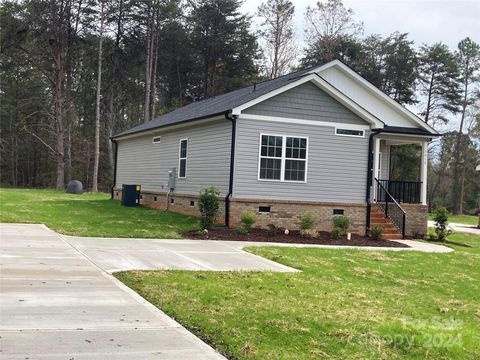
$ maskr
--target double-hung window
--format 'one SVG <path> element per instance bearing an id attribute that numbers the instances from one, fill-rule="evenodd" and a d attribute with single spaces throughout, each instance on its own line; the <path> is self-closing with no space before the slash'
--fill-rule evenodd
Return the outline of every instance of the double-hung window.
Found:
<path id="1" fill-rule="evenodd" d="M 307 160 L 307 151 L 308 139 L 305 137 L 298 137 L 279 135 L 269 135 L 261 134 L 260 154 L 259 165 L 259 180 L 272 180 L 283 181 L 306 182 Z"/>
<path id="2" fill-rule="evenodd" d="M 188 144 L 188 139 L 182 139 L 180 140 L 179 153 L 179 170 L 178 177 L 181 178 L 186 178 L 187 170 L 187 164 Z"/>

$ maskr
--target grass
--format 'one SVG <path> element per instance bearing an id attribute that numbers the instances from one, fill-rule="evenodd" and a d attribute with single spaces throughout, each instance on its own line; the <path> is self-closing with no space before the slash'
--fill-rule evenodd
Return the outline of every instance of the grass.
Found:
<path id="1" fill-rule="evenodd" d="M 454 246 L 456 251 L 448 254 L 434 254 L 415 252 L 383 252 L 305 248 L 255 247 L 248 250 L 280 263 L 300 269 L 300 273 L 242 272 L 141 271 L 123 272 L 115 274 L 119 279 L 230 358 L 239 359 L 480 359 L 480 237 L 466 234 L 452 234 L 450 241 L 470 244 L 471 248 Z"/>
<path id="2" fill-rule="evenodd" d="M 112 201 L 109 194 L 101 193 L 87 193 L 80 195 L 67 194 L 62 191 L 29 189 L 11 189 L 1 188 L 0 193 L 0 222 L 15 223 L 41 223 L 58 232 L 69 235 L 105 237 L 168 238 L 181 238 L 180 233 L 197 228 L 198 218 L 153 209 L 145 207 L 127 207 L 121 206 L 119 201 Z"/>
<path id="3" fill-rule="evenodd" d="M 457 223 L 469 225 L 478 225 L 479 219 L 478 221 L 478 216 L 470 215 L 449 215 L 449 217 L 448 221 L 452 223 Z M 430 212 L 429 216 L 429 220 L 433 220 L 434 214 Z"/>

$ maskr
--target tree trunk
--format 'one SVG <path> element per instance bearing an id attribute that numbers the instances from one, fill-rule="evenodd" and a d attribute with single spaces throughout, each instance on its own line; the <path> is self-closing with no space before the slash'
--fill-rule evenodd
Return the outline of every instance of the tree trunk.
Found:
<path id="1" fill-rule="evenodd" d="M 54 126 L 56 134 L 56 158 L 57 166 L 56 189 L 64 189 L 65 184 L 64 182 L 65 178 L 64 175 L 65 167 L 64 144 L 64 138 L 65 132 L 63 118 L 63 104 L 64 96 L 63 92 L 64 70 L 63 48 L 57 46 L 55 49 L 55 56 L 54 54 L 56 68 L 55 69 L 54 99 L 53 100 Z"/>
<path id="2" fill-rule="evenodd" d="M 98 192 L 98 173 L 99 169 L 100 147 L 100 112 L 101 90 L 102 68 L 102 54 L 103 38 L 104 16 L 104 4 L 102 0 L 101 7 L 100 32 L 98 55 L 98 60 L 97 83 L 96 106 L 95 131 L 95 136 L 94 159 L 93 173 L 92 180 L 92 192 Z"/>
<path id="3" fill-rule="evenodd" d="M 463 129 L 468 101 L 468 76 L 465 76 L 464 83 L 464 95 L 462 103 L 461 117 L 459 129 L 456 140 L 455 148 L 454 161 L 453 195 L 453 215 L 461 215 L 463 212 L 463 199 L 464 195 L 463 190 L 465 167 L 465 160 L 461 165 L 461 153 L 463 149 L 462 144 L 462 137 Z M 469 64 L 467 61 L 465 74 L 468 74 L 469 70 Z"/>

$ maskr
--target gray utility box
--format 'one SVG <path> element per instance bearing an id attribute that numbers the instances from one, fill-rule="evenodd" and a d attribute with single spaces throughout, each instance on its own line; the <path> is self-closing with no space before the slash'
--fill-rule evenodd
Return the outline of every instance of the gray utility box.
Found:
<path id="1" fill-rule="evenodd" d="M 168 190 L 169 188 L 171 192 L 172 191 L 175 189 L 176 181 L 176 168 L 171 168 L 168 173 L 169 174 L 168 183 Z"/>
<path id="2" fill-rule="evenodd" d="M 122 200 L 121 202 L 123 206 L 139 206 L 140 202 L 141 186 L 139 185 L 133 185 L 123 184 L 122 187 Z"/>

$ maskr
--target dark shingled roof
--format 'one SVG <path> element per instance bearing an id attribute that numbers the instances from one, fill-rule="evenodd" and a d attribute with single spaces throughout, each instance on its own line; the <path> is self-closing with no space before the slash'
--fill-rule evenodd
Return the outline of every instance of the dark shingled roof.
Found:
<path id="1" fill-rule="evenodd" d="M 309 74 L 311 68 L 292 73 L 267 81 L 259 83 L 255 85 L 255 91 L 253 85 L 246 87 L 221 95 L 194 102 L 161 116 L 157 117 L 151 121 L 137 126 L 117 134 L 112 137 L 113 138 L 154 129 L 178 123 L 201 119 L 225 113 L 240 105 L 244 104 L 261 96 L 284 86 L 291 82 Z"/>

